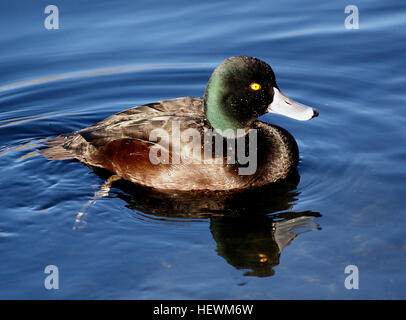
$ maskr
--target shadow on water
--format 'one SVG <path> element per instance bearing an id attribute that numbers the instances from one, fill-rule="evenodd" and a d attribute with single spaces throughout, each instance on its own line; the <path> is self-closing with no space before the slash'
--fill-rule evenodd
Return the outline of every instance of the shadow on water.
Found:
<path id="1" fill-rule="evenodd" d="M 186 192 L 160 191 L 135 185 L 122 179 L 113 183 L 113 187 L 110 192 L 110 197 L 115 197 L 124 200 L 128 208 L 134 210 L 134 217 L 152 221 L 168 221 L 175 222 L 199 219 L 209 219 L 211 233 L 217 245 L 217 254 L 223 258 L 231 265 L 237 269 L 247 269 L 244 275 L 262 277 L 272 276 L 275 272 L 273 267 L 278 265 L 281 252 L 288 245 L 301 233 L 320 229 L 319 225 L 312 220 L 322 215 L 317 212 L 308 211 L 298 212 L 284 211 L 291 209 L 293 201 L 297 200 L 299 194 L 296 189 L 300 179 L 300 175 L 296 172 L 283 181 L 258 189 L 241 192 Z M 103 170 L 95 169 L 94 172 L 102 178 L 108 178 L 108 173 Z"/>

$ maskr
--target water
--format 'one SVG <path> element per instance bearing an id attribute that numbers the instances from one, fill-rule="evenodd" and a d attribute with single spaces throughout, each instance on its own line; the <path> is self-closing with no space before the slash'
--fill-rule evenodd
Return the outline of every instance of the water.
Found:
<path id="1" fill-rule="evenodd" d="M 47 30 L 43 27 L 45 2 L 25 0 L 0 4 L 0 161 L 0 298 L 20 298 L 245 299 L 310 298 L 346 299 L 406 298 L 406 253 L 405 226 L 406 140 L 405 41 L 406 19 L 405 5 L 399 1 L 353 1 L 359 8 L 360 30 L 347 30 L 344 26 L 346 2 L 256 1 L 217 1 L 195 4 L 181 0 L 166 2 L 144 1 L 54 1 L 60 12 L 60 30 Z M 304 123 L 274 115 L 262 116 L 262 120 L 280 125 L 290 131 L 298 142 L 301 159 L 297 176 L 279 186 L 239 197 L 202 197 L 185 194 L 158 194 L 121 182 L 114 183 L 109 196 L 90 203 L 97 188 L 109 178 L 105 172 L 96 172 L 75 160 L 47 161 L 36 152 L 45 139 L 88 126 L 114 113 L 133 106 L 158 100 L 186 96 L 201 96 L 213 68 L 225 58 L 234 55 L 251 55 L 271 63 L 283 92 L 302 102 L 320 108 L 320 118 Z M 45 290 L 46 265 L 59 266 L 60 290 Z M 359 290 L 347 290 L 344 286 L 346 265 L 356 265 L 359 270 Z M 82 209 L 86 212 L 78 228 L 74 229 L 76 216 Z"/>

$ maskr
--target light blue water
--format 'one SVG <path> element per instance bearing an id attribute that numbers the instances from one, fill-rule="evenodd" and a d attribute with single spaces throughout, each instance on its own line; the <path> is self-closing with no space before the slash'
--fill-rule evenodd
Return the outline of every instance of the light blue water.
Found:
<path id="1" fill-rule="evenodd" d="M 236 299 L 315 298 L 345 299 L 406 298 L 405 186 L 406 182 L 406 110 L 405 69 L 406 5 L 399 1 L 310 2 L 294 1 L 210 1 L 194 4 L 187 1 L 52 1 L 2 1 L 0 12 L 0 298 L 27 298 Z M 224 199 L 165 198 L 123 183 L 114 184 L 109 196 L 87 206 L 98 186 L 107 178 L 76 161 L 48 161 L 36 153 L 44 139 L 88 126 L 116 112 L 144 103 L 184 96 L 201 96 L 213 68 L 226 58 L 234 55 L 251 55 L 267 61 L 274 68 L 280 88 L 289 96 L 320 109 L 320 118 L 304 123 L 274 115 L 264 116 L 262 120 L 284 127 L 293 134 L 299 144 L 301 160 L 298 170 L 300 179 L 279 193 L 271 190 L 227 202 L 227 206 L 242 211 L 240 216 L 210 216 L 204 213 L 207 207 L 224 203 Z M 60 30 L 47 30 L 44 26 L 44 7 L 49 4 L 58 5 L 60 18 Z M 346 30 L 344 7 L 349 4 L 358 5 L 360 17 L 360 30 Z M 59 266 L 60 290 L 46 290 L 44 268 L 50 264 Z M 349 264 L 359 266 L 359 290 L 346 290 L 344 268 Z M 81 229 L 73 229 L 77 215 L 84 207 L 86 212 Z"/>

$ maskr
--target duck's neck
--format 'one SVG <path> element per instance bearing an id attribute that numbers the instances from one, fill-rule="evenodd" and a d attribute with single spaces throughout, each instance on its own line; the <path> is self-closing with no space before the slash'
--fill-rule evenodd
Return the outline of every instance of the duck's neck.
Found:
<path id="1" fill-rule="evenodd" d="M 210 106 L 206 110 L 206 116 L 212 128 L 224 137 L 227 138 L 235 138 L 244 135 L 248 130 L 240 127 L 238 121 L 234 121 L 225 115 L 219 107 L 214 108 Z"/>
<path id="2" fill-rule="evenodd" d="M 242 125 L 241 122 L 235 119 L 226 113 L 227 108 L 223 105 L 224 101 L 220 97 L 219 95 L 213 93 L 209 94 L 206 93 L 204 101 L 204 106 L 206 117 L 210 124 L 213 129 L 226 138 L 237 138 L 242 136 L 246 134 L 249 129 Z"/>

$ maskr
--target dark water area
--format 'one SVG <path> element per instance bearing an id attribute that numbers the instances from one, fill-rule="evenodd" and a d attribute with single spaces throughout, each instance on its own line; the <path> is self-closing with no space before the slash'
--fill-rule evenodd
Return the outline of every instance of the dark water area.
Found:
<path id="1" fill-rule="evenodd" d="M 181 1 L 53 1 L 59 9 L 59 30 L 47 30 L 44 26 L 46 2 L 21 0 L 0 3 L 0 253 L 0 298 L 45 299 L 315 299 L 406 299 L 406 213 L 404 207 L 406 176 L 406 5 L 400 1 L 309 2 L 293 1 L 208 1 L 204 3 Z M 300 163 L 295 174 L 276 185 L 244 193 L 202 194 L 186 192 L 160 192 L 121 181 L 114 182 L 107 196 L 95 198 L 95 194 L 110 176 L 107 172 L 90 168 L 75 160 L 49 161 L 37 153 L 47 139 L 89 126 L 121 110 L 159 100 L 188 96 L 201 97 L 213 69 L 226 58 L 235 55 L 251 55 L 268 62 L 275 72 L 280 88 L 294 99 L 320 109 L 319 117 L 305 123 L 276 115 L 266 114 L 260 120 L 286 128 L 296 139 L 300 152 Z M 59 290 L 47 290 L 44 286 L 46 265 L 56 265 L 59 270 Z M 344 268 L 353 264 L 359 268 L 359 290 L 346 290 Z M 346 29 L 344 9 L 350 3 L 359 8 L 359 29 Z"/>

